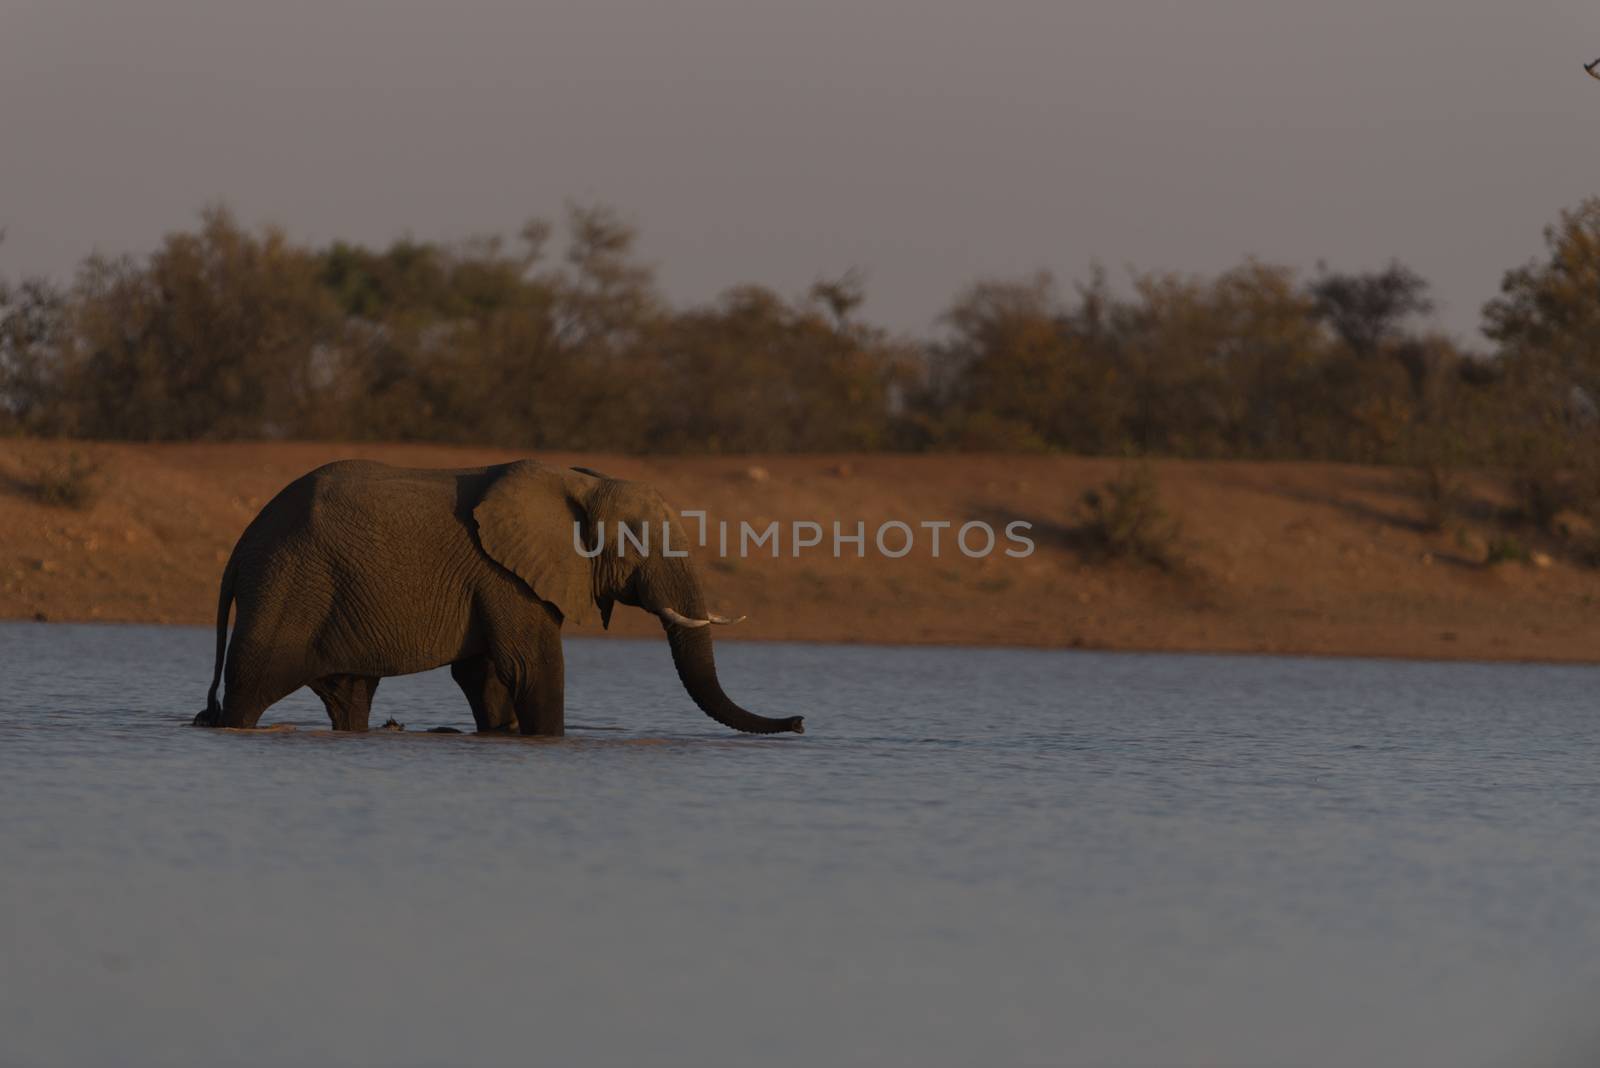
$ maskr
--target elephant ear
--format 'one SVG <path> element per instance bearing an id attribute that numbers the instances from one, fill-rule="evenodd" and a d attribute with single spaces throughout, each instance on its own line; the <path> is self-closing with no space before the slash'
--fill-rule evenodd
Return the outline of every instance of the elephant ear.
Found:
<path id="1" fill-rule="evenodd" d="M 508 465 L 489 487 L 473 511 L 482 548 L 494 561 L 521 579 L 537 598 L 558 608 L 565 620 L 583 624 L 591 617 L 594 604 L 591 564 L 574 545 L 574 523 L 579 524 L 588 543 L 592 536 L 584 499 L 591 480 L 527 460 Z"/>

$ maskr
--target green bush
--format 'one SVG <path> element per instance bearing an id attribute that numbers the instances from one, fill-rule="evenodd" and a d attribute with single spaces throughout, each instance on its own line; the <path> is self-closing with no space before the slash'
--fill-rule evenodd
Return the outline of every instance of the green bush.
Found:
<path id="1" fill-rule="evenodd" d="M 1576 496 L 1570 479 L 1559 469 L 1529 468 L 1515 471 L 1510 482 L 1516 505 L 1516 514 L 1519 519 L 1541 529 L 1547 528 L 1558 513 L 1576 504 Z"/>
<path id="2" fill-rule="evenodd" d="M 1423 509 L 1422 523 L 1425 529 L 1435 532 L 1443 530 L 1460 515 L 1464 499 L 1464 488 L 1458 474 L 1438 464 L 1425 463 L 1412 470 L 1411 485 Z"/>
<path id="3" fill-rule="evenodd" d="M 35 499 L 48 506 L 85 510 L 93 506 L 103 488 L 100 477 L 102 466 L 98 461 L 72 450 L 64 456 L 53 457 L 37 464 L 30 477 L 28 487 Z"/>
<path id="4" fill-rule="evenodd" d="M 1084 492 L 1076 512 L 1075 539 L 1082 549 L 1090 555 L 1110 559 L 1126 559 L 1151 565 L 1169 571 L 1178 569 L 1183 562 L 1180 546 L 1182 535 L 1181 523 L 1166 510 L 1161 501 L 1158 483 L 1149 465 L 1139 464 L 1126 469 L 1100 487 Z"/>
<path id="5" fill-rule="evenodd" d="M 1505 534 L 1494 537 L 1488 542 L 1485 562 L 1490 565 L 1508 562 L 1527 562 L 1530 557 L 1528 550 L 1515 535 Z"/>

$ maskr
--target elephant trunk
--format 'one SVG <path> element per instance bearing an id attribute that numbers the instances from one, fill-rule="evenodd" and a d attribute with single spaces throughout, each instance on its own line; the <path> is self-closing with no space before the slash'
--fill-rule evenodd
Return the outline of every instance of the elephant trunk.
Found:
<path id="1" fill-rule="evenodd" d="M 765 734 L 787 732 L 804 733 L 803 717 L 768 718 L 749 712 L 732 701 L 723 691 L 717 676 L 709 628 L 687 626 L 663 621 L 677 672 L 686 690 L 698 706 L 713 719 L 726 726 L 744 732 Z"/>

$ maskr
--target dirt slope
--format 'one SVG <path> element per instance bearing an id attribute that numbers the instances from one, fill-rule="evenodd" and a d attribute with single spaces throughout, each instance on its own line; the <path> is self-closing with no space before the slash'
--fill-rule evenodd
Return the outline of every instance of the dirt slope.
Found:
<path id="1" fill-rule="evenodd" d="M 1337 465 L 1157 462 L 1163 501 L 1183 521 L 1187 573 L 1174 575 L 1134 565 L 1088 563 L 1063 536 L 1080 493 L 1115 474 L 1116 461 L 1030 456 L 917 456 L 660 458 L 543 454 L 540 460 L 588 465 L 616 476 L 652 480 L 679 508 L 701 508 L 734 524 L 784 522 L 783 556 L 731 559 L 696 553 L 716 610 L 751 617 L 725 638 L 907 643 L 941 643 L 1587 661 L 1600 656 L 1600 574 L 1557 557 L 1550 565 L 1481 563 L 1489 519 L 1448 533 L 1426 533 L 1402 471 Z M 263 503 L 293 477 L 334 458 L 364 457 L 407 466 L 466 466 L 515 458 L 505 450 L 429 446 L 296 443 L 205 445 L 83 445 L 0 442 L 0 618 L 210 623 L 220 572 L 236 536 Z M 887 560 L 870 547 L 870 531 L 894 518 L 916 527 L 923 520 L 1033 522 L 1037 551 L 1020 560 L 996 551 L 980 561 L 954 551 L 946 530 L 940 558 L 932 558 L 924 530 L 910 556 Z M 90 509 L 43 506 L 30 493 L 35 474 L 75 448 L 100 462 L 102 489 Z M 825 547 L 790 556 L 789 522 L 837 520 L 869 530 L 869 558 L 833 558 Z M 618 610 L 612 633 L 659 634 L 654 621 L 633 610 Z"/>

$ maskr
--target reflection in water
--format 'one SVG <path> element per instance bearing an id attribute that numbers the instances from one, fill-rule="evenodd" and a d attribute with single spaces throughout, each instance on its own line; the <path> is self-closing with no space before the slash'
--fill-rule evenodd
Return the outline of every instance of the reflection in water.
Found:
<path id="1" fill-rule="evenodd" d="M 678 687 L 664 642 L 570 641 L 568 719 L 591 728 L 556 743 L 419 733 L 433 726 L 471 727 L 468 709 L 445 673 L 384 681 L 374 711 L 409 730 L 333 737 L 316 699 L 302 692 L 266 715 L 292 731 L 230 733 L 187 729 L 210 677 L 211 638 L 205 629 L 0 624 L 0 1061 L 139 1064 L 438 1063 L 947 1064 L 1472 1064 L 1567 1052 L 1600 966 L 1600 787 L 1594 669 L 725 643 L 718 651 L 728 692 L 757 712 L 808 716 L 805 737 L 737 737 L 703 717 Z"/>

